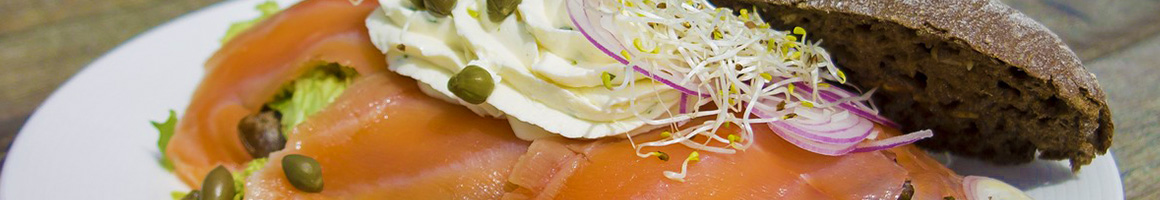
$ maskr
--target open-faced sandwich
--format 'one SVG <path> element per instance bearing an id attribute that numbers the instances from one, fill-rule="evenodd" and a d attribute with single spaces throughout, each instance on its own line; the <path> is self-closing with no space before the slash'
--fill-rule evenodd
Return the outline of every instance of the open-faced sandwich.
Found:
<path id="1" fill-rule="evenodd" d="M 377 1 L 307 0 L 280 11 L 272 3 L 262 4 L 263 17 L 235 25 L 205 67 L 207 73 L 182 117 L 158 124 L 165 161 L 193 191 L 174 193 L 179 199 L 1029 199 L 1020 190 L 991 178 L 956 175 L 912 144 L 1007 164 L 1027 162 L 1035 158 L 1070 159 L 1075 170 L 1109 148 L 1113 129 L 1101 89 L 1071 51 L 1046 29 L 997 1 L 750 0 L 709 2 L 705 0 L 383 0 Z"/>

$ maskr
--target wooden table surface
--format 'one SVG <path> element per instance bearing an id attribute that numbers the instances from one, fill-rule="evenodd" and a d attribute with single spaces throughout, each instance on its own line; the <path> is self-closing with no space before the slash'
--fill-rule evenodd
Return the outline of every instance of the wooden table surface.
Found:
<path id="1" fill-rule="evenodd" d="M 1160 0 L 1002 0 L 1043 23 L 1058 34 L 1081 56 L 1089 70 L 1096 74 L 1108 96 L 1117 129 L 1113 149 L 1124 183 L 1126 196 L 1130 199 L 1160 199 L 1160 148 L 1155 148 L 1160 140 L 1160 113 L 1160 33 Z M 62 83 L 83 67 L 115 46 L 148 29 L 186 13 L 217 2 L 213 0 L 0 0 L 0 158 L 4 155 L 20 128 L 37 106 Z"/>

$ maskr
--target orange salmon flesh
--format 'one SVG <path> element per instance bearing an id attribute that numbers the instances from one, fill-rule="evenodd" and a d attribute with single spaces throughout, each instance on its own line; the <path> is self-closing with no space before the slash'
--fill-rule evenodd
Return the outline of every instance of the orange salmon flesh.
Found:
<path id="1" fill-rule="evenodd" d="M 819 155 L 801 149 L 781 139 L 765 126 L 755 126 L 755 145 L 734 155 L 700 152 L 700 161 L 690 162 L 684 183 L 664 177 L 663 171 L 680 171 L 682 162 L 694 150 L 680 145 L 644 148 L 642 152 L 663 151 L 672 157 L 668 162 L 654 157 L 638 157 L 630 141 L 622 138 L 583 140 L 551 138 L 526 141 L 516 138 L 506 120 L 480 116 L 463 107 L 430 97 L 419 90 L 416 81 L 387 70 L 384 54 L 372 45 L 364 24 L 365 17 L 380 5 L 368 0 L 354 6 L 348 0 L 307 0 L 284 10 L 232 39 L 206 62 L 206 75 L 181 119 L 166 153 L 175 165 L 175 174 L 188 185 L 197 189 L 203 177 L 216 166 L 223 165 L 236 174 L 251 159 L 238 136 L 237 124 L 243 117 L 258 112 L 284 85 L 309 70 L 313 63 L 330 62 L 352 67 L 361 74 L 334 102 L 293 129 L 288 135 L 286 149 L 271 154 L 268 164 L 247 179 L 245 199 L 668 199 L 897 199 L 907 181 L 913 186 L 914 199 L 941 199 L 949 195 L 962 200 L 962 178 L 911 145 L 880 151 L 834 156 Z M 306 193 L 293 188 L 281 170 L 281 157 L 298 153 L 314 158 L 320 163 L 325 187 L 320 193 Z M 632 137 L 636 141 L 660 140 L 660 129 Z M 718 131 L 722 136 L 741 131 L 736 126 Z M 885 135 L 898 135 L 897 130 L 878 126 Z"/>

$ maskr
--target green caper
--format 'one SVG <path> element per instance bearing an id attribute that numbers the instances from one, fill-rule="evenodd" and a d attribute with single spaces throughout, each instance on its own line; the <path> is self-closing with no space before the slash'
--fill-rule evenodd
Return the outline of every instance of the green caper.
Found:
<path id="1" fill-rule="evenodd" d="M 411 3 L 419 10 L 425 10 L 426 8 L 424 2 L 424 0 L 411 0 Z"/>
<path id="2" fill-rule="evenodd" d="M 323 189 L 323 185 L 322 171 L 318 162 L 312 158 L 297 154 L 291 154 L 282 158 L 282 167 L 285 175 L 291 184 L 296 188 L 302 191 L 313 193 L 319 192 Z"/>
<path id="3" fill-rule="evenodd" d="M 449 15 L 451 11 L 455 6 L 458 0 L 423 0 L 426 8 L 430 14 L 436 17 L 443 17 Z"/>
<path id="4" fill-rule="evenodd" d="M 911 185 L 911 181 L 907 180 L 903 185 L 903 189 L 900 194 L 898 198 L 898 200 L 911 200 L 913 197 L 915 192 L 912 183 Z"/>
<path id="5" fill-rule="evenodd" d="M 191 190 L 191 191 L 181 198 L 181 200 L 200 200 L 200 192 L 197 190 Z"/>
<path id="6" fill-rule="evenodd" d="M 504 19 L 515 11 L 517 7 L 523 0 L 487 0 L 487 12 L 491 21 L 496 22 L 502 21 Z"/>
<path id="7" fill-rule="evenodd" d="M 207 200 L 232 200 L 234 197 L 236 192 L 233 178 L 230 172 L 225 168 L 219 165 L 207 174 L 202 184 L 200 195 L 200 199 Z"/>
<path id="8" fill-rule="evenodd" d="M 278 151 L 284 148 L 286 141 L 285 137 L 281 132 L 281 125 L 280 118 L 276 112 L 267 108 L 258 113 L 244 117 L 238 124 L 238 133 L 243 145 L 249 154 L 254 158 L 266 158 L 271 152 Z"/>
<path id="9" fill-rule="evenodd" d="M 448 90 L 449 90 L 458 97 L 471 104 L 479 104 L 485 102 L 492 92 L 494 88 L 494 83 L 490 73 L 484 68 L 474 65 L 469 65 L 448 80 Z"/>

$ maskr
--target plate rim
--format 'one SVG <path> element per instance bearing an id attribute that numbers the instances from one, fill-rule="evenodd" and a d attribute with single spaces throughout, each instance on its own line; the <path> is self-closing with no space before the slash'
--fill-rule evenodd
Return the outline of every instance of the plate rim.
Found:
<path id="1" fill-rule="evenodd" d="M 96 64 L 104 63 L 118 55 L 125 54 L 127 48 L 132 48 L 143 42 L 147 36 L 151 36 L 168 27 L 176 27 L 188 23 L 193 20 L 214 13 L 223 12 L 226 8 L 255 5 L 266 0 L 243 0 L 239 1 L 224 1 L 214 3 L 178 16 L 134 35 L 125 41 L 106 51 L 73 74 L 50 94 L 35 110 L 21 126 L 18 130 L 5 156 L 2 171 L 0 171 L 0 199 L 6 199 L 9 190 L 16 190 L 18 186 L 10 175 L 14 173 L 10 160 L 14 157 L 18 158 L 28 156 L 33 156 L 23 152 L 29 151 L 26 142 L 21 143 L 38 132 L 29 131 L 28 127 L 45 120 L 43 110 L 47 107 L 55 107 L 72 102 L 60 99 L 65 88 L 76 88 L 78 83 L 78 77 L 95 74 L 92 72 L 103 66 Z M 1110 165 L 1116 170 L 1115 177 L 1115 184 L 1110 187 L 1118 189 L 1119 193 L 1114 193 L 1113 199 L 1124 199 L 1123 178 L 1120 173 L 1113 151 L 1109 149 L 1106 154 L 1098 156 L 1108 156 Z M 300 0 L 276 0 L 284 8 L 292 5 L 285 2 L 296 2 Z M 180 113 L 184 113 L 184 108 L 172 108 Z M 204 77 L 197 77 L 199 81 Z M 251 12 L 257 13 L 257 10 Z"/>

